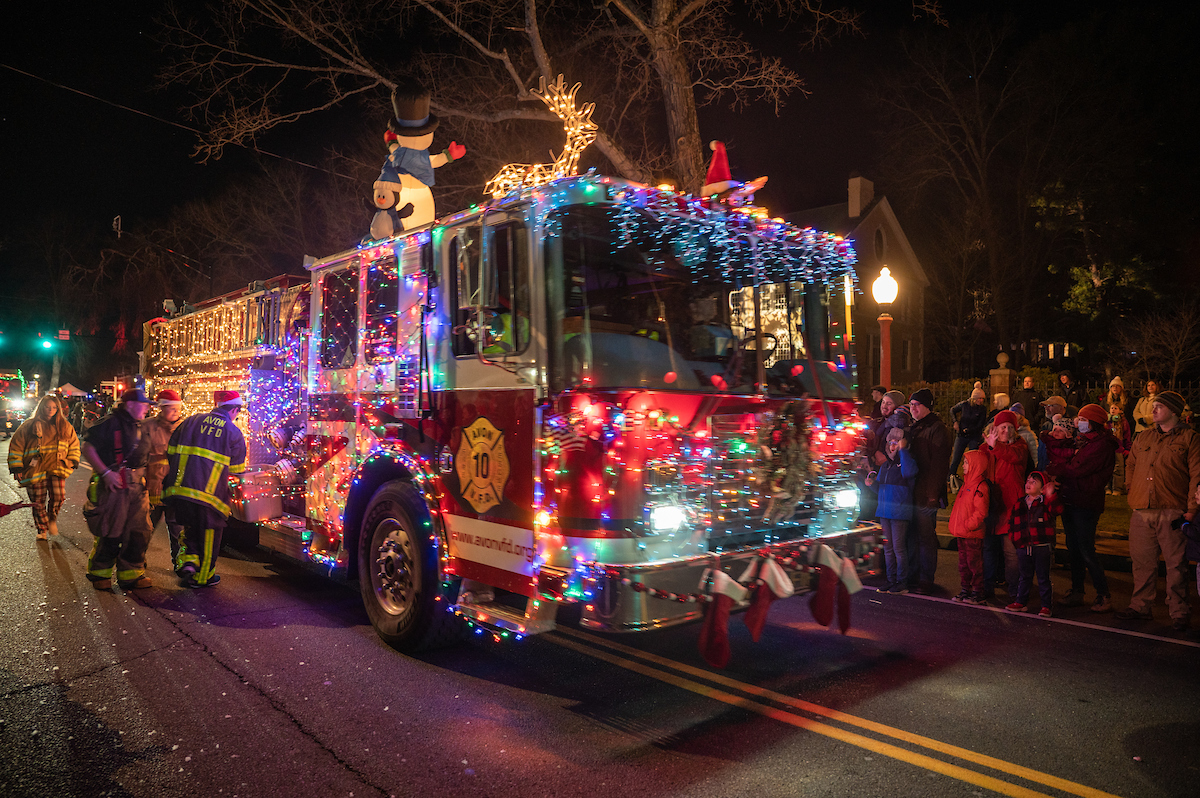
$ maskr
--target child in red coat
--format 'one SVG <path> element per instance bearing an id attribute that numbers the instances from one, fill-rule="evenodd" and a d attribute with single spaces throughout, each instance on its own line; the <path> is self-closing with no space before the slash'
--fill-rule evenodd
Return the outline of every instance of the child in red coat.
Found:
<path id="1" fill-rule="evenodd" d="M 984 604 L 983 542 L 989 506 L 989 484 L 986 480 L 990 460 L 986 453 L 977 450 L 966 452 L 963 463 L 964 483 L 957 495 L 952 509 L 949 527 L 951 534 L 957 538 L 961 592 L 952 600 L 973 604 Z"/>
<path id="2" fill-rule="evenodd" d="M 1036 570 L 1041 603 L 1040 617 L 1052 617 L 1052 589 L 1050 574 L 1056 537 L 1056 518 L 1062 511 L 1062 503 L 1058 499 L 1055 484 L 1041 472 L 1033 471 L 1026 480 L 1024 496 L 1013 505 L 1010 516 L 1010 536 L 1017 553 L 1019 565 L 1019 581 L 1013 602 L 1006 606 L 1007 611 L 1026 612 L 1034 574 Z"/>

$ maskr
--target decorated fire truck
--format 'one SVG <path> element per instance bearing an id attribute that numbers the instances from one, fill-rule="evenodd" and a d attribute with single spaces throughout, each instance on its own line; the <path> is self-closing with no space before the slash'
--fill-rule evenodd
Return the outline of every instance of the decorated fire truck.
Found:
<path id="1" fill-rule="evenodd" d="M 259 545 L 358 582 L 370 621 L 384 640 L 405 651 L 428 645 L 466 625 L 503 639 L 553 630 L 560 612 L 585 628 L 610 632 L 647 630 L 698 619 L 724 584 L 752 582 L 755 563 L 782 563 L 790 581 L 775 593 L 808 587 L 818 550 L 861 565 L 874 550 L 878 528 L 855 523 L 859 501 L 853 473 L 863 427 L 856 415 L 853 351 L 854 249 L 838 236 L 773 220 L 753 209 L 590 174 L 514 191 L 481 207 L 311 263 L 309 281 L 284 276 L 147 323 L 145 365 L 149 390 L 178 389 L 189 412 L 206 410 L 216 389 L 243 390 L 250 467 L 236 488 L 238 515 L 259 528 Z M 726 593 L 736 606 L 750 603 L 749 593 Z"/>

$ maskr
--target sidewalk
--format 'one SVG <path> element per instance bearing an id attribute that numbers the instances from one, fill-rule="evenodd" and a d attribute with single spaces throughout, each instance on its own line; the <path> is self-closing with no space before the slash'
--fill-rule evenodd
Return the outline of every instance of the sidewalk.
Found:
<path id="1" fill-rule="evenodd" d="M 1197 596 L 1194 570 L 1188 581 L 1193 620 L 1191 631 L 1177 632 L 1172 629 L 1165 602 L 1165 580 L 1160 574 L 1153 621 L 1119 621 L 1110 613 L 1092 613 L 1089 606 L 1096 595 L 1089 577 L 1086 583 L 1086 602 L 1081 607 L 1066 607 L 1058 603 L 1054 606 L 1054 619 L 1120 630 L 1124 632 L 1192 642 L 1200 641 L 1200 600 Z M 1097 549 L 1105 568 L 1114 610 L 1127 608 L 1132 591 L 1131 563 L 1128 553 L 1128 520 L 1131 513 L 1124 496 L 1108 496 L 1097 537 Z M 939 512 L 938 535 L 941 546 L 938 559 L 937 590 L 933 597 L 919 597 L 947 601 L 959 592 L 958 555 L 954 540 L 949 534 L 947 526 L 950 510 Z M 1055 600 L 1059 602 L 1072 587 L 1064 539 L 1060 523 L 1056 555 L 1057 564 L 1051 571 Z M 996 598 L 985 607 L 999 612 L 1010 600 L 1005 588 L 997 588 Z M 1040 604 L 1035 581 L 1029 601 L 1030 613 L 1035 617 Z M 881 577 L 872 577 L 863 581 L 869 587 L 883 586 L 885 580 Z M 959 605 L 965 608 L 981 609 L 970 605 Z"/>

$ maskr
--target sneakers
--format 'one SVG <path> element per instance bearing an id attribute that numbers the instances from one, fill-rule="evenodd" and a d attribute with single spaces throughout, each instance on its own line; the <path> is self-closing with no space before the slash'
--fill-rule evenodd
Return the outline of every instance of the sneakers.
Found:
<path id="1" fill-rule="evenodd" d="M 133 581 L 119 581 L 118 583 L 120 587 L 127 590 L 132 589 L 146 589 L 152 587 L 153 584 L 149 577 L 144 575 Z"/>
<path id="2" fill-rule="evenodd" d="M 1190 617 L 1173 618 L 1172 627 L 1175 631 L 1183 632 L 1190 629 Z"/>
<path id="3" fill-rule="evenodd" d="M 1149 609 L 1143 612 L 1130 608 L 1116 612 L 1115 617 L 1120 620 L 1152 620 L 1152 613 Z"/>
<path id="4" fill-rule="evenodd" d="M 1045 617 L 1047 618 L 1052 617 L 1052 610 L 1048 607 L 1042 607 L 1037 614 L 1041 617 Z"/>
<path id="5" fill-rule="evenodd" d="M 1109 596 L 1097 596 L 1091 607 L 1091 611 L 1097 613 L 1105 613 L 1113 611 L 1111 600 Z"/>
<path id="6" fill-rule="evenodd" d="M 972 605 L 983 605 L 987 603 L 982 594 L 976 593 L 970 593 L 964 600 L 965 603 Z"/>
<path id="7" fill-rule="evenodd" d="M 1076 607 L 1084 605 L 1085 595 L 1081 592 L 1071 591 L 1064 597 L 1061 603 L 1065 606 L 1070 607 Z"/>
<path id="8" fill-rule="evenodd" d="M 909 589 L 906 583 L 901 582 L 893 585 L 888 592 L 891 594 L 895 595 L 908 594 Z"/>
<path id="9" fill-rule="evenodd" d="M 212 587 L 216 585 L 220 582 L 221 578 L 219 574 L 213 574 L 208 580 L 207 582 L 201 583 L 195 580 L 194 577 L 186 579 L 184 583 L 185 587 L 196 589 Z"/>
<path id="10" fill-rule="evenodd" d="M 894 586 L 895 588 L 895 583 L 889 582 L 884 585 L 876 589 L 878 593 L 890 593 Z"/>
<path id="11" fill-rule="evenodd" d="M 1004 608 L 1008 611 L 1018 613 L 1025 613 L 1029 611 L 1027 605 L 1015 601 L 1009 604 Z"/>
<path id="12" fill-rule="evenodd" d="M 963 590 L 958 594 L 950 600 L 961 603 L 965 603 L 972 595 L 971 591 Z"/>

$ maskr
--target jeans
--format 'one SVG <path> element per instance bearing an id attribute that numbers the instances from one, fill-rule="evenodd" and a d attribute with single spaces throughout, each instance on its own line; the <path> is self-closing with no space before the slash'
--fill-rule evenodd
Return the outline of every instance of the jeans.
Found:
<path id="1" fill-rule="evenodd" d="M 176 568 L 178 556 L 181 546 L 183 527 L 176 522 L 173 509 L 166 505 L 160 504 L 152 507 L 150 514 L 150 524 L 152 530 L 157 527 L 159 519 L 165 517 L 170 544 L 172 568 Z"/>
<path id="2" fill-rule="evenodd" d="M 1019 564 L 1016 551 L 1011 542 L 1009 535 L 995 535 L 987 532 L 983 540 L 984 594 L 990 597 L 994 592 L 995 585 L 1001 575 L 1007 583 L 1007 591 L 1011 597 L 1017 589 L 1019 580 Z"/>
<path id="3" fill-rule="evenodd" d="M 1019 582 L 1014 598 L 1018 604 L 1027 604 L 1031 590 L 1033 578 L 1036 570 L 1042 609 L 1051 609 L 1053 592 L 1050 577 L 1050 572 L 1054 548 L 1053 544 L 1044 544 L 1040 545 L 1028 546 L 1016 550 L 1019 563 Z"/>
<path id="4" fill-rule="evenodd" d="M 1062 520 L 1070 563 L 1073 593 L 1085 593 L 1085 575 L 1090 574 L 1097 596 L 1110 596 L 1105 571 L 1099 562 L 1095 546 L 1095 536 L 1101 510 L 1081 508 L 1069 505 L 1064 508 Z M 1157 570 L 1157 554 L 1155 566 Z"/>
<path id="5" fill-rule="evenodd" d="M 902 584 L 907 582 L 908 572 L 907 534 L 910 521 L 906 520 L 879 518 L 885 538 L 884 553 L 887 581 L 892 584 Z"/>
<path id="6" fill-rule="evenodd" d="M 979 448 L 982 444 L 982 436 L 978 435 L 974 436 L 968 436 L 958 435 L 955 439 L 949 470 L 949 474 L 952 476 L 956 475 L 963 456 L 966 451 L 973 451 Z"/>
<path id="7" fill-rule="evenodd" d="M 933 585 L 936 577 L 938 542 L 936 535 L 937 508 L 922 507 L 915 509 L 912 533 L 907 536 L 906 545 L 909 565 L 908 586 L 913 587 L 920 585 Z"/>

